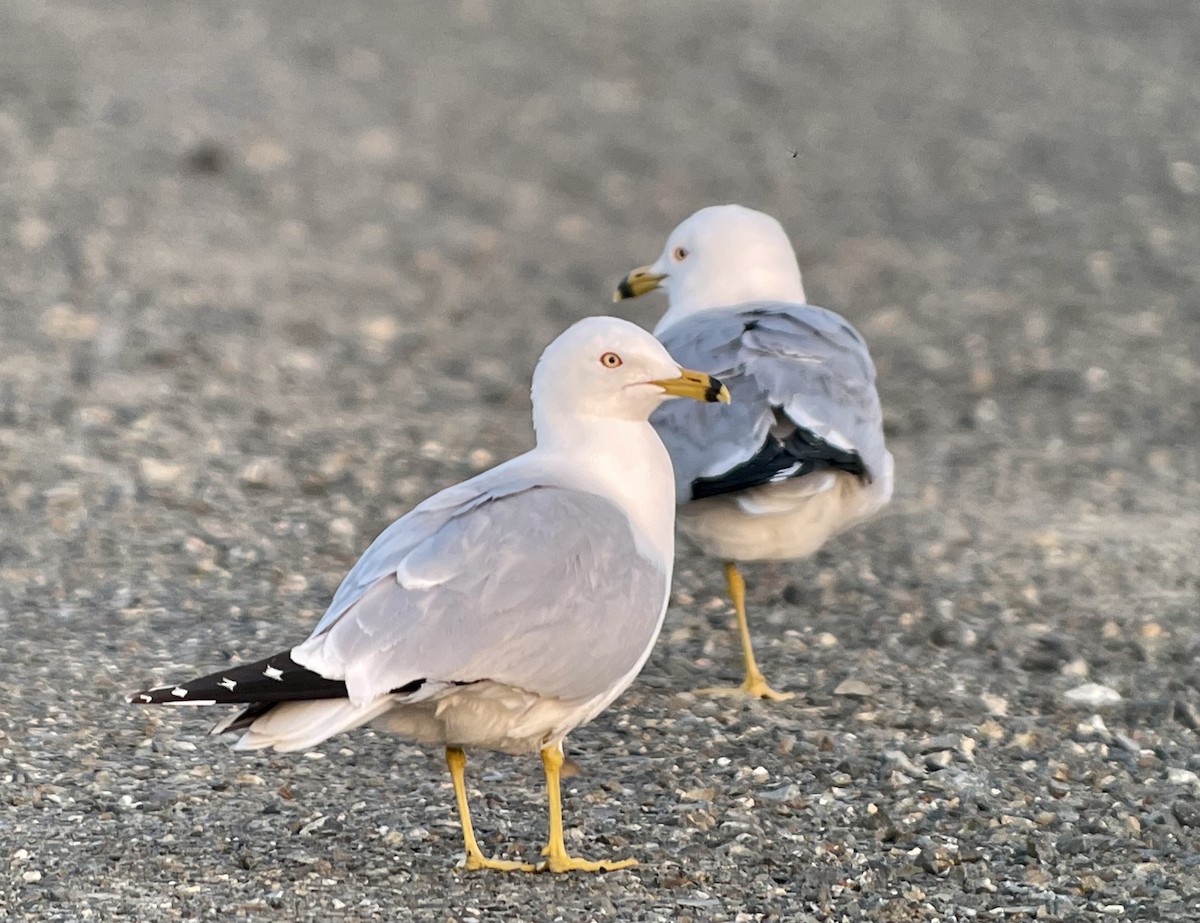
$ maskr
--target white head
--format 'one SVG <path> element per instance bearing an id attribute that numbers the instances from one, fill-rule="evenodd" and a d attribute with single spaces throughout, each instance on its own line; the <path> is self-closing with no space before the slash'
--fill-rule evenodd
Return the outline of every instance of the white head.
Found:
<path id="1" fill-rule="evenodd" d="M 668 310 L 654 330 L 658 332 L 685 317 L 703 310 L 761 300 L 806 303 L 806 298 L 794 250 L 780 222 L 761 212 L 734 204 L 702 208 L 672 230 L 657 262 L 631 271 L 619 285 L 613 300 L 634 297 L 659 288 L 668 292 Z"/>
<path id="2" fill-rule="evenodd" d="M 589 317 L 571 326 L 545 349 L 534 372 L 531 391 L 535 428 L 540 439 L 553 429 L 556 420 L 565 418 L 578 419 L 588 417 L 645 422 L 659 404 L 672 397 L 686 397 L 698 400 L 729 402 L 728 392 L 720 382 L 705 374 L 681 368 L 653 336 L 631 323 L 614 317 Z"/>

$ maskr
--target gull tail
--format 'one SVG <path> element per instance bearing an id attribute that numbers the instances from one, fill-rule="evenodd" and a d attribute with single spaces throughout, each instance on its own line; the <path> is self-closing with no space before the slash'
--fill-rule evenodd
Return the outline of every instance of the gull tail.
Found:
<path id="1" fill-rule="evenodd" d="M 254 750 L 272 747 L 278 751 L 293 751 L 309 749 L 338 733 L 361 726 L 393 707 L 395 703 L 390 696 L 383 696 L 369 703 L 354 705 L 348 698 L 288 702 L 273 704 L 260 711 L 253 706 L 214 727 L 211 733 L 220 733 L 245 728 L 246 732 L 233 747 L 238 750 Z"/>
<path id="2" fill-rule="evenodd" d="M 129 703 L 153 705 L 192 705 L 241 704 L 248 707 L 219 723 L 211 730 L 213 734 L 243 730 L 249 730 L 236 745 L 237 749 L 256 749 L 273 746 L 278 750 L 306 749 L 339 732 L 364 724 L 393 705 L 389 696 L 356 707 L 349 700 L 344 681 L 328 679 L 297 664 L 288 651 L 280 653 L 256 662 L 216 672 L 187 682 L 137 691 L 125 697 Z"/>

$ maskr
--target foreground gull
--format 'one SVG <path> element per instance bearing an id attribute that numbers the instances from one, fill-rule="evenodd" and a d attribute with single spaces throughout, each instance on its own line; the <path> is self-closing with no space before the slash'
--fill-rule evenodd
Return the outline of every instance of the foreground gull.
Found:
<path id="1" fill-rule="evenodd" d="M 670 452 L 675 471 L 680 529 L 708 553 L 721 558 L 742 644 L 745 678 L 740 687 L 707 692 L 741 692 L 761 698 L 788 699 L 768 685 L 755 660 L 745 610 L 745 587 L 737 562 L 794 559 L 814 553 L 828 538 L 877 511 L 892 496 L 893 458 L 885 448 L 874 368 L 863 338 L 840 315 L 807 304 L 794 251 L 780 223 L 765 214 L 735 205 L 704 208 L 677 226 L 656 263 L 630 272 L 620 283 L 614 299 L 632 298 L 662 287 L 668 294 L 668 308 L 654 332 L 678 360 L 713 372 L 726 382 L 734 399 L 729 408 L 667 406 L 654 413 L 652 422 Z"/>
<path id="2" fill-rule="evenodd" d="M 463 747 L 482 747 L 517 753 L 540 751 L 547 781 L 550 823 L 544 870 L 606 871 L 634 865 L 634 861 L 592 862 L 568 856 L 564 845 L 559 787 L 563 737 L 593 718 L 628 687 L 645 662 L 662 625 L 672 573 L 674 509 L 670 460 L 647 418 L 669 396 L 728 402 L 728 393 L 715 378 L 681 369 L 655 339 L 632 324 L 612 318 L 591 318 L 573 325 L 544 351 L 533 377 L 532 396 L 537 448 L 428 499 L 383 531 L 346 576 L 324 616 L 304 643 L 256 663 L 223 670 L 193 681 L 134 693 L 128 701 L 149 704 L 244 704 L 246 709 L 216 726 L 214 732 L 244 730 L 238 749 L 306 750 L 337 733 L 365 724 L 445 748 L 464 834 L 467 868 L 532 871 L 534 865 L 484 858 L 474 838 L 466 797 Z"/>

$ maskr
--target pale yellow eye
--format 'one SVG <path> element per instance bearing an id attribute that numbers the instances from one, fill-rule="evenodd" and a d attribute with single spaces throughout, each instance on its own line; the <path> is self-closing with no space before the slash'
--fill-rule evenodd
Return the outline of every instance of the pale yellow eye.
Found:
<path id="1" fill-rule="evenodd" d="M 689 250 L 681 246 L 675 248 L 672 254 L 673 259 L 678 262 L 682 262 L 689 254 Z"/>
<path id="2" fill-rule="evenodd" d="M 613 352 L 605 352 L 600 358 L 601 364 L 607 368 L 615 368 L 622 365 L 623 361 L 619 355 Z"/>

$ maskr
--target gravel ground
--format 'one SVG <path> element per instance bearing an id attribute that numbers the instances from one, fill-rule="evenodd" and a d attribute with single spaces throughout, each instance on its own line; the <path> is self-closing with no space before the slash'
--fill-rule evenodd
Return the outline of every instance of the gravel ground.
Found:
<path id="1" fill-rule="evenodd" d="M 0 916 L 15 921 L 323 920 L 621 920 L 730 921 L 1193 920 L 1200 897 L 1200 286 L 1200 19 L 1193 0 L 764 2 L 373 3 L 9 1 L 0 4 L 0 616 L 10 665 L 0 675 Z M 748 569 L 761 660 L 772 680 L 801 694 L 789 704 L 728 706 L 685 691 L 738 677 L 719 569 L 685 551 L 663 641 L 625 699 L 568 741 L 582 771 L 567 786 L 568 821 L 582 853 L 637 857 L 639 869 L 603 876 L 503 876 L 457 871 L 460 837 L 441 755 L 359 731 L 306 755 L 244 756 L 205 736 L 209 716 L 125 707 L 122 691 L 269 652 L 303 637 L 348 565 L 380 528 L 425 495 L 529 446 L 527 383 L 538 351 L 572 319 L 602 310 L 619 275 L 654 255 L 671 226 L 700 205 L 729 200 L 775 213 L 794 234 L 813 301 L 845 312 L 873 343 L 898 475 L 890 511 L 804 563 Z M 530 857 L 544 835 L 545 805 L 537 761 L 478 753 L 469 768 L 483 848 Z M 663 305 L 642 299 L 619 307 L 648 325 Z"/>

